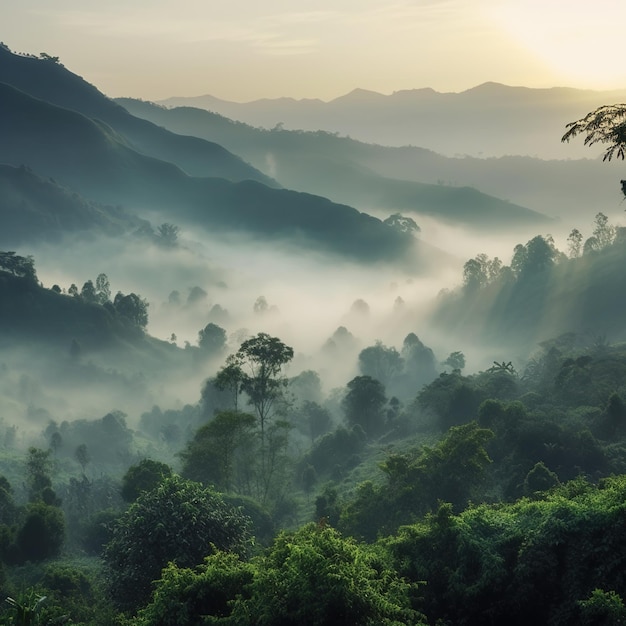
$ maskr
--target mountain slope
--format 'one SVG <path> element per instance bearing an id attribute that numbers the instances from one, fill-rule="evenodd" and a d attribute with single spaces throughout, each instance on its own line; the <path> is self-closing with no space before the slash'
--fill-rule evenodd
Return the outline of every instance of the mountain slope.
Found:
<path id="1" fill-rule="evenodd" d="M 187 108 L 168 109 L 151 103 L 129 99 L 119 99 L 134 115 L 147 118 L 172 130 L 214 139 L 242 155 L 260 169 L 267 168 L 282 185 L 313 193 L 326 193 L 339 201 L 389 213 L 399 211 L 432 216 L 458 224 L 486 229 L 535 223 L 539 225 L 549 222 L 547 217 L 524 207 L 500 200 L 467 187 L 435 185 L 406 180 L 399 180 L 400 176 L 383 176 L 363 157 L 377 152 L 380 147 L 364 144 L 329 134 L 278 130 L 269 131 L 234 122 L 216 114 L 199 109 Z"/>
<path id="2" fill-rule="evenodd" d="M 39 240 L 58 240 L 69 233 L 83 233 L 117 235 L 139 228 L 144 224 L 141 220 L 126 213 L 120 208 L 96 204 L 61 186 L 51 180 L 44 180 L 24 166 L 18 167 L 0 164 L 0 222 L 3 226 L 0 230 L 0 246 L 8 247 Z"/>
<path id="3" fill-rule="evenodd" d="M 8 85 L 0 84 L 0 162 L 29 166 L 39 174 L 52 177 L 89 198 L 113 205 L 121 204 L 144 215 L 147 210 L 157 211 L 162 219 L 191 227 L 200 227 L 209 232 L 236 232 L 268 240 L 283 240 L 294 246 L 304 246 L 327 253 L 335 253 L 366 261 L 403 259 L 416 243 L 413 239 L 348 206 L 333 203 L 325 198 L 286 190 L 274 189 L 255 181 L 235 183 L 219 178 L 196 178 L 188 176 L 174 165 L 136 152 L 121 136 L 104 124 L 77 113 L 34 98 Z M 438 253 L 432 248 L 433 262 Z"/>
<path id="4" fill-rule="evenodd" d="M 9 84 L 34 97 L 83 114 L 88 117 L 101 120 L 125 137 L 135 149 L 147 155 L 175 163 L 189 175 L 222 177 L 234 181 L 252 179 L 271 185 L 276 185 L 269 177 L 265 176 L 218 144 L 196 138 L 177 135 L 144 120 L 136 118 L 85 81 L 54 61 L 17 55 L 0 46 L 0 81 Z"/>

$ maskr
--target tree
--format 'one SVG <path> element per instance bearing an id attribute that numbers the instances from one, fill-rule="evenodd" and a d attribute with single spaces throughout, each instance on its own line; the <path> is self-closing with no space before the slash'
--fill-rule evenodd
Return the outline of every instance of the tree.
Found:
<path id="1" fill-rule="evenodd" d="M 626 104 L 615 104 L 613 105 L 604 105 L 589 113 L 584 117 L 566 125 L 567 130 L 561 140 L 566 143 L 580 134 L 586 134 L 584 145 L 592 146 L 598 143 L 609 144 L 603 156 L 603 161 L 610 161 L 614 156 L 623 160 L 626 154 Z"/>
<path id="2" fill-rule="evenodd" d="M 382 222 L 401 233 L 410 234 L 416 233 L 417 234 L 421 232 L 421 228 L 417 224 L 412 218 L 404 216 L 399 213 L 393 213 Z"/>
<path id="3" fill-rule="evenodd" d="M 470 292 L 475 291 L 485 286 L 488 282 L 487 267 L 484 259 L 480 258 L 480 257 L 485 255 L 480 255 L 472 259 L 470 259 L 464 264 L 463 271 L 463 284 L 465 289 Z"/>
<path id="4" fill-rule="evenodd" d="M 85 469 L 87 465 L 90 461 L 90 456 L 86 444 L 82 443 L 76 447 L 75 452 L 75 457 L 81 467 L 83 474 L 85 473 Z"/>
<path id="5" fill-rule="evenodd" d="M 179 233 L 179 227 L 173 224 L 169 223 L 164 223 L 157 227 L 157 237 L 159 242 L 166 246 L 174 246 L 176 245 Z"/>
<path id="6" fill-rule="evenodd" d="M 567 239 L 569 251 L 570 258 L 576 258 L 580 257 L 582 249 L 583 236 L 578 229 L 574 228 L 570 233 Z"/>
<path id="7" fill-rule="evenodd" d="M 609 224 L 608 217 L 600 211 L 595 217 L 594 222 L 594 229 L 592 235 L 596 239 L 598 249 L 602 249 L 612 244 L 615 238 L 616 230 L 613 225 Z"/>
<path id="8" fill-rule="evenodd" d="M 224 366 L 219 370 L 212 384 L 218 389 L 222 391 L 227 391 L 232 394 L 234 411 L 238 411 L 238 399 L 243 390 L 243 384 L 246 376 L 242 369 L 239 359 L 234 355 L 229 355 Z M 212 383 L 209 380 L 208 384 Z"/>
<path id="9" fill-rule="evenodd" d="M 125 295 L 118 291 L 115 297 L 113 304 L 117 313 L 123 317 L 127 318 L 132 323 L 141 329 L 145 329 L 148 323 L 148 314 L 147 309 L 149 305 L 146 300 L 134 293 Z"/>
<path id="10" fill-rule="evenodd" d="M 0 251 L 0 269 L 19 277 L 25 278 L 33 282 L 37 280 L 34 264 L 34 260 L 32 256 L 23 257 L 18 255 L 13 251 L 5 252 Z"/>
<path id="11" fill-rule="evenodd" d="M 166 479 L 153 490 L 142 493 L 139 497 L 119 519 L 114 529 L 112 541 L 106 547 L 104 555 L 112 597 L 120 609 L 134 611 L 148 601 L 153 581 L 159 578 L 162 570 L 170 561 L 174 561 L 181 567 L 192 567 L 200 564 L 206 556 L 218 550 L 230 551 L 242 555 L 247 552 L 249 519 L 227 505 L 219 494 L 194 482 L 175 476 Z"/>
<path id="12" fill-rule="evenodd" d="M 226 343 L 226 331 L 219 326 L 213 323 L 209 323 L 202 329 L 198 332 L 198 344 L 201 349 L 210 354 L 218 354 L 224 350 Z"/>
<path id="13" fill-rule="evenodd" d="M 130 467 L 122 478 L 121 496 L 125 502 L 134 502 L 143 493 L 151 490 L 158 486 L 163 480 L 172 476 L 172 470 L 167 464 L 149 459 L 144 459 L 137 464 Z"/>
<path id="14" fill-rule="evenodd" d="M 341 535 L 336 529 L 321 525 L 310 524 L 293 533 L 281 532 L 266 554 L 254 561 L 259 568 L 249 587 L 250 599 L 237 605 L 232 613 L 240 616 L 241 623 L 252 623 L 261 626 L 371 626 L 382 624 L 421 624 L 421 616 L 411 608 L 410 598 L 415 587 L 406 583 L 387 567 L 373 550 Z"/>
<path id="15" fill-rule="evenodd" d="M 281 396 L 287 381 L 281 374 L 283 366 L 292 360 L 294 354 L 293 349 L 282 342 L 276 337 L 272 337 L 265 333 L 259 333 L 254 337 L 243 342 L 237 352 L 236 357 L 246 375 L 242 382 L 243 389 L 250 399 L 250 403 L 254 406 L 259 422 L 262 441 L 268 421 L 271 417 L 277 401 Z"/>
<path id="16" fill-rule="evenodd" d="M 358 356 L 359 368 L 361 374 L 369 376 L 376 379 L 386 386 L 392 382 L 393 378 L 397 376 L 402 372 L 404 365 L 404 361 L 398 352 L 394 347 L 387 347 L 380 341 L 376 341 L 375 345 L 366 348 L 361 351 Z"/>
<path id="17" fill-rule="evenodd" d="M 584 145 L 592 146 L 599 143 L 608 145 L 603 155 L 603 161 L 610 161 L 615 156 L 619 159 L 625 160 L 626 152 L 626 104 L 616 104 L 612 105 L 604 105 L 589 113 L 584 117 L 566 125 L 567 130 L 561 140 L 566 143 L 580 134 L 585 134 Z M 626 181 L 620 180 L 622 192 L 626 197 Z"/>
<path id="18" fill-rule="evenodd" d="M 264 314 L 268 312 L 269 308 L 268 302 L 264 296 L 259 296 L 256 300 L 253 306 L 253 310 L 255 314 Z"/>
<path id="19" fill-rule="evenodd" d="M 255 461 L 254 448 L 254 430 L 257 419 L 251 414 L 235 411 L 221 411 L 216 414 L 210 422 L 198 429 L 184 451 L 180 453 L 183 463 L 182 476 L 207 484 L 213 484 L 223 491 L 233 490 L 247 495 L 251 494 L 250 483 Z"/>
<path id="20" fill-rule="evenodd" d="M 65 529 L 65 522 L 63 513 L 57 506 L 53 506 L 40 502 L 35 502 L 28 505 L 24 522 L 17 532 L 16 543 L 19 548 L 24 559 L 32 561 L 40 561 L 59 555 L 64 541 Z"/>
<path id="21" fill-rule="evenodd" d="M 98 299 L 101 305 L 110 301 L 111 293 L 109 280 L 106 274 L 100 273 L 97 277 L 95 286 Z"/>
<path id="22" fill-rule="evenodd" d="M 91 280 L 87 280 L 84 284 L 81 290 L 80 295 L 82 299 L 89 303 L 98 303 L 99 301 L 95 286 Z"/>
<path id="23" fill-rule="evenodd" d="M 465 355 L 461 351 L 456 351 L 451 353 L 443 363 L 446 366 L 450 367 L 452 371 L 456 370 L 460 371 L 464 369 L 466 363 L 465 359 Z"/>
<path id="24" fill-rule="evenodd" d="M 369 376 L 356 376 L 347 385 L 348 391 L 342 403 L 347 423 L 351 425 L 359 424 L 369 437 L 377 435 L 383 430 L 385 417 L 383 409 L 387 401 L 384 386 L 377 380 Z"/>
<path id="25" fill-rule="evenodd" d="M 52 475 L 52 462 L 50 458 L 50 450 L 43 450 L 32 446 L 28 451 L 28 456 L 26 464 L 26 472 L 29 500 L 31 502 L 44 502 L 47 504 L 57 504 L 58 502 L 56 495 L 52 488 L 51 473 Z"/>

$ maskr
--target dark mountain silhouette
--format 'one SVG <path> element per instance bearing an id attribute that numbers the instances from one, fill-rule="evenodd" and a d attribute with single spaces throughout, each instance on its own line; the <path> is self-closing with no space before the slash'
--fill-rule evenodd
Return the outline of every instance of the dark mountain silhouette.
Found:
<path id="1" fill-rule="evenodd" d="M 103 234 L 114 236 L 146 226 L 145 222 L 128 214 L 119 207 L 98 204 L 87 200 L 75 192 L 61 186 L 50 179 L 44 180 L 25 166 L 17 167 L 0 164 L 0 221 L 2 225 L 0 232 L 0 246 L 7 247 L 39 240 L 59 240 L 66 234 L 79 233 Z"/>
<path id="2" fill-rule="evenodd" d="M 205 229 L 209 231 L 236 232 L 271 240 L 289 240 L 291 245 L 304 246 L 327 253 L 336 253 L 367 261 L 403 259 L 414 246 L 413 238 L 398 232 L 374 218 L 348 206 L 335 204 L 325 198 L 286 190 L 274 189 L 256 181 L 231 182 L 224 179 L 190 177 L 174 165 L 142 154 L 131 148 L 125 138 L 100 121 L 92 120 L 81 114 L 34 98 L 6 84 L 0 84 L 0 162 L 31 167 L 38 174 L 48 176 L 92 199 L 109 204 L 120 204 L 141 214 L 147 210 L 157 211 L 165 220 Z"/>
<path id="3" fill-rule="evenodd" d="M 189 107 L 169 109 L 150 103 L 129 99 L 118 99 L 120 103 L 135 115 L 146 118 L 175 132 L 187 133 L 213 139 L 242 155 L 260 169 L 267 169 L 283 185 L 313 193 L 327 193 L 339 201 L 389 212 L 399 211 L 438 217 L 456 223 L 483 229 L 546 222 L 548 218 L 526 208 L 483 194 L 472 188 L 428 184 L 407 180 L 400 180 L 390 172 L 386 177 L 377 172 L 375 159 L 365 160 L 379 153 L 381 147 L 371 146 L 327 133 L 260 129 L 241 123 L 235 123 L 217 114 Z"/>
<path id="4" fill-rule="evenodd" d="M 134 117 L 91 85 L 59 64 L 51 60 L 13 54 L 5 48 L 0 47 L 0 81 L 9 84 L 34 97 L 104 122 L 123 136 L 134 149 L 147 155 L 174 163 L 190 175 L 220 177 L 234 181 L 251 179 L 275 186 L 273 181 L 218 144 L 197 138 L 177 135 L 144 120 Z"/>
<path id="5" fill-rule="evenodd" d="M 440 93 L 428 88 L 398 91 L 388 95 L 359 89 L 328 102 L 317 100 L 296 100 L 285 98 L 238 103 L 225 101 L 209 96 L 167 98 L 158 103 L 168 106 L 191 106 L 203 108 L 252 125 L 271 128 L 281 123 L 287 129 L 324 130 L 350 136 L 366 142 L 394 146 L 417 145 L 449 156 L 462 155 L 485 156 L 524 155 L 545 158 L 580 158 L 592 155 L 582 146 L 564 146 L 559 142 L 565 124 L 584 115 L 602 104 L 626 101 L 626 91 L 598 91 L 563 88 L 535 89 L 491 83 L 486 83 L 459 93 Z"/>

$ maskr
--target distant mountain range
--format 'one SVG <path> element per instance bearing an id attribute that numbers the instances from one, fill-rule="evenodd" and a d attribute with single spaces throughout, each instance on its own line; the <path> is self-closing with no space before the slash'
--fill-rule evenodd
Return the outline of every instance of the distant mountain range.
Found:
<path id="1" fill-rule="evenodd" d="M 289 129 L 320 130 L 335 132 L 366 142 L 392 146 L 412 145 L 430 149 L 448 156 L 462 155 L 481 156 L 523 155 L 544 158 L 574 158 L 593 157 L 595 153 L 579 144 L 562 145 L 560 139 L 567 123 L 579 118 L 600 105 L 626 101 L 626 90 L 612 91 L 596 91 L 565 88 L 536 89 L 510 86 L 489 82 L 459 93 L 440 93 L 428 88 L 400 91 L 387 95 L 361 89 L 327 102 L 315 99 L 296 100 L 291 98 L 263 99 L 245 103 L 228 102 L 209 95 L 193 97 L 173 97 L 157 102 L 168 107 L 192 106 L 209 110 L 239 121 L 269 129 L 279 126 Z"/>
<path id="2" fill-rule="evenodd" d="M 184 107 L 168 109 L 160 105 L 132 99 L 118 99 L 133 115 L 147 119 L 172 131 L 211 139 L 218 142 L 278 180 L 282 185 L 311 193 L 326 194 L 341 202 L 388 214 L 394 212 L 411 213 L 419 222 L 419 217 L 426 215 L 464 226 L 488 230 L 534 224 L 539 227 L 550 222 L 545 215 L 483 193 L 474 188 L 421 182 L 417 180 L 403 180 L 389 168 L 386 175 L 382 175 L 378 162 L 384 162 L 388 153 L 393 154 L 397 149 L 373 146 L 327 133 L 261 129 L 232 121 L 220 115 L 196 108 Z M 424 149 L 414 148 L 413 152 L 426 162 L 433 161 L 446 162 L 445 158 Z M 445 176 L 446 168 L 444 162 L 440 167 L 441 176 Z M 416 177 L 421 176 L 418 166 L 412 174 Z"/>

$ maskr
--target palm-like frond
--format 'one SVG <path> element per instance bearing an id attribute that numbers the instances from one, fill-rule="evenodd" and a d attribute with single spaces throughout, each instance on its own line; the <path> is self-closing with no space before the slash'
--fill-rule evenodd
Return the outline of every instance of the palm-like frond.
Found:
<path id="1" fill-rule="evenodd" d="M 597 143 L 610 143 L 603 157 L 604 161 L 609 161 L 615 156 L 623 160 L 626 155 L 626 104 L 614 104 L 601 106 L 581 119 L 570 123 L 566 125 L 567 131 L 560 140 L 567 143 L 572 138 L 580 134 L 587 133 L 583 144 L 591 146 Z"/>

